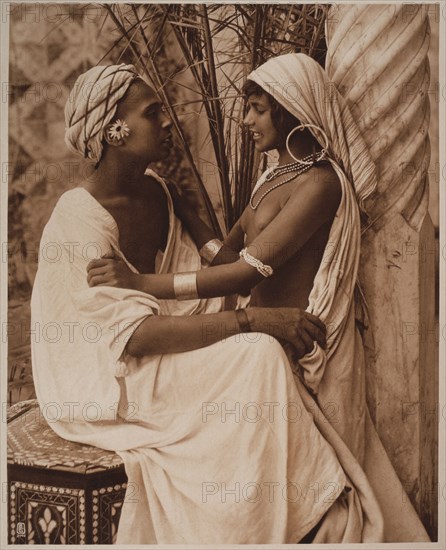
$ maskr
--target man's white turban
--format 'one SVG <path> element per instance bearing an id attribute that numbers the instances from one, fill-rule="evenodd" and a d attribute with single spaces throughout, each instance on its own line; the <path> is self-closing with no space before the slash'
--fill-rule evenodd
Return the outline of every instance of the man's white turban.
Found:
<path id="1" fill-rule="evenodd" d="M 124 95 L 131 84 L 139 76 L 134 66 L 122 63 L 118 65 L 104 66 L 97 66 L 92 68 L 78 77 L 65 106 L 65 142 L 70 149 L 98 163 L 102 155 L 103 147 L 102 142 L 104 129 L 112 121 L 115 114 L 118 102 Z"/>

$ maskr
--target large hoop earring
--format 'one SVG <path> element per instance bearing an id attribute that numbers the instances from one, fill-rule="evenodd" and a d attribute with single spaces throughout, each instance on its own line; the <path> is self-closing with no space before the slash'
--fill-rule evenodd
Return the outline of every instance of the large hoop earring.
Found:
<path id="1" fill-rule="evenodd" d="M 320 132 L 324 138 L 325 143 L 324 147 L 321 152 L 321 153 L 325 154 L 327 152 L 329 143 L 326 133 L 318 126 L 311 124 L 302 124 L 297 126 L 290 131 L 286 139 L 286 147 L 287 151 L 294 161 L 298 162 L 302 164 L 312 166 L 314 163 L 314 161 L 305 161 L 294 156 L 289 147 L 289 141 L 294 132 L 298 130 L 303 131 L 305 128 L 310 127 L 314 128 Z"/>

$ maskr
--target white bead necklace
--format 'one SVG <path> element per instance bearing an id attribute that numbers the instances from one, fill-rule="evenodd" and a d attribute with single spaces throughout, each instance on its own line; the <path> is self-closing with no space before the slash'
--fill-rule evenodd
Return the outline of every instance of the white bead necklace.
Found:
<path id="1" fill-rule="evenodd" d="M 302 161 L 297 161 L 274 168 L 266 175 L 264 180 L 255 191 L 251 195 L 249 204 L 253 210 L 256 210 L 264 198 L 275 189 L 291 181 L 300 175 L 312 168 L 314 164 L 322 159 L 325 155 L 327 151 L 323 150 L 315 155 L 311 154 L 303 158 Z M 290 177 L 274 185 L 261 195 L 256 205 L 254 205 L 253 199 L 255 194 L 267 183 L 280 176 L 290 172 L 294 172 Z"/>

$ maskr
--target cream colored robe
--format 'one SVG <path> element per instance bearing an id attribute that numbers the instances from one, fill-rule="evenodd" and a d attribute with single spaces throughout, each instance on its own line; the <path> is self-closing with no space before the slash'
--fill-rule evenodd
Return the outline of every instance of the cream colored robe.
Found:
<path id="1" fill-rule="evenodd" d="M 120 254 L 118 230 L 113 218 L 85 189 L 77 188 L 63 194 L 43 232 L 38 269 L 32 296 L 32 325 L 39 337 L 32 342 L 33 373 L 37 394 L 43 413 L 56 433 L 65 438 L 117 451 L 124 460 L 131 490 L 124 503 L 118 534 L 118 543 L 297 543 L 335 503 L 349 512 L 345 517 L 364 523 L 362 505 L 380 515 L 366 479 L 362 478 L 365 497 L 361 500 L 346 477 L 333 449 L 320 433 L 297 391 L 286 355 L 277 341 L 265 335 L 240 335 L 192 352 L 147 356 L 139 360 L 125 354 L 126 342 L 139 323 L 149 315 L 172 314 L 186 315 L 220 310 L 221 301 L 162 302 L 140 292 L 110 287 L 88 287 L 85 270 L 89 260 L 114 250 Z M 200 268 L 198 252 L 174 215 L 169 196 L 170 226 L 167 248 L 157 267 L 159 272 Z"/>
<path id="2" fill-rule="evenodd" d="M 331 228 L 327 245 L 310 293 L 308 310 L 322 319 L 327 325 L 327 352 L 316 345 L 312 353 L 300 360 L 300 377 L 297 381 L 300 394 L 309 410 L 316 410 L 315 421 L 321 432 L 334 447 L 346 473 L 361 495 L 368 494 L 361 489 L 364 471 L 378 501 L 381 512 L 370 514 L 370 508 L 363 504 L 363 510 L 375 532 L 368 532 L 368 522 L 350 529 L 354 525 L 350 520 L 345 530 L 339 533 L 338 541 L 334 538 L 333 525 L 339 525 L 338 503 L 331 510 L 313 542 L 338 542 L 377 541 L 378 526 L 383 522 L 383 540 L 387 542 L 413 542 L 430 540 L 407 496 L 378 437 L 367 408 L 365 386 L 365 365 L 362 341 L 355 325 L 355 304 L 354 297 L 360 253 L 360 224 L 359 207 L 363 208 L 366 200 L 372 197 L 376 184 L 373 162 L 347 105 L 318 63 L 304 54 L 286 54 L 269 60 L 247 76 L 259 85 L 308 128 L 320 145 L 327 149 L 327 157 L 338 177 L 342 191 L 342 197 Z M 316 402 L 309 396 L 314 394 Z"/>

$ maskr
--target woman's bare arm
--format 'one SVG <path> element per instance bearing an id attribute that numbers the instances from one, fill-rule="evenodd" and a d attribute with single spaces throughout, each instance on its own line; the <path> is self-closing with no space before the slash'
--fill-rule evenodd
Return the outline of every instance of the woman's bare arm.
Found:
<path id="1" fill-rule="evenodd" d="M 192 205 L 190 200 L 182 194 L 180 195 L 175 184 L 171 183 L 168 186 L 174 206 L 175 213 L 189 232 L 198 249 L 201 249 L 207 242 L 218 237 L 215 233 L 199 216 L 196 208 Z M 238 252 L 243 246 L 243 230 L 240 235 L 241 228 L 236 223 L 223 242 L 223 246 L 213 260 L 211 265 L 218 265 L 226 263 L 232 263 L 238 259 Z"/>
<path id="2" fill-rule="evenodd" d="M 291 258 L 319 228 L 333 218 L 341 200 L 340 183 L 334 171 L 325 168 L 314 172 L 312 177 L 307 177 L 300 185 L 297 192 L 292 194 L 285 206 L 269 224 L 248 246 L 248 253 L 274 269 L 278 268 Z M 213 266 L 197 272 L 197 281 L 198 297 L 203 298 L 232 295 L 236 293 L 245 294 L 264 278 L 254 267 L 242 260 L 238 260 L 233 263 Z M 175 299 L 173 280 L 174 274 L 145 274 L 141 275 L 129 274 L 127 266 L 96 260 L 90 263 L 97 268 L 88 273 L 89 285 L 108 284 L 114 286 L 131 287 L 155 296 L 160 299 Z M 101 267 L 109 272 L 101 272 Z"/>
<path id="3" fill-rule="evenodd" d="M 243 246 L 243 241 L 242 239 L 240 245 L 240 235 L 243 239 L 243 233 L 239 224 L 236 223 L 229 234 L 223 241 L 223 246 L 212 261 L 211 266 L 219 265 L 233 262 L 238 260 L 239 256 L 238 252 Z M 189 232 L 198 249 L 200 250 L 202 246 L 211 240 L 216 238 L 214 231 L 205 224 L 197 214 L 196 214 L 187 221 L 182 220 Z"/>

